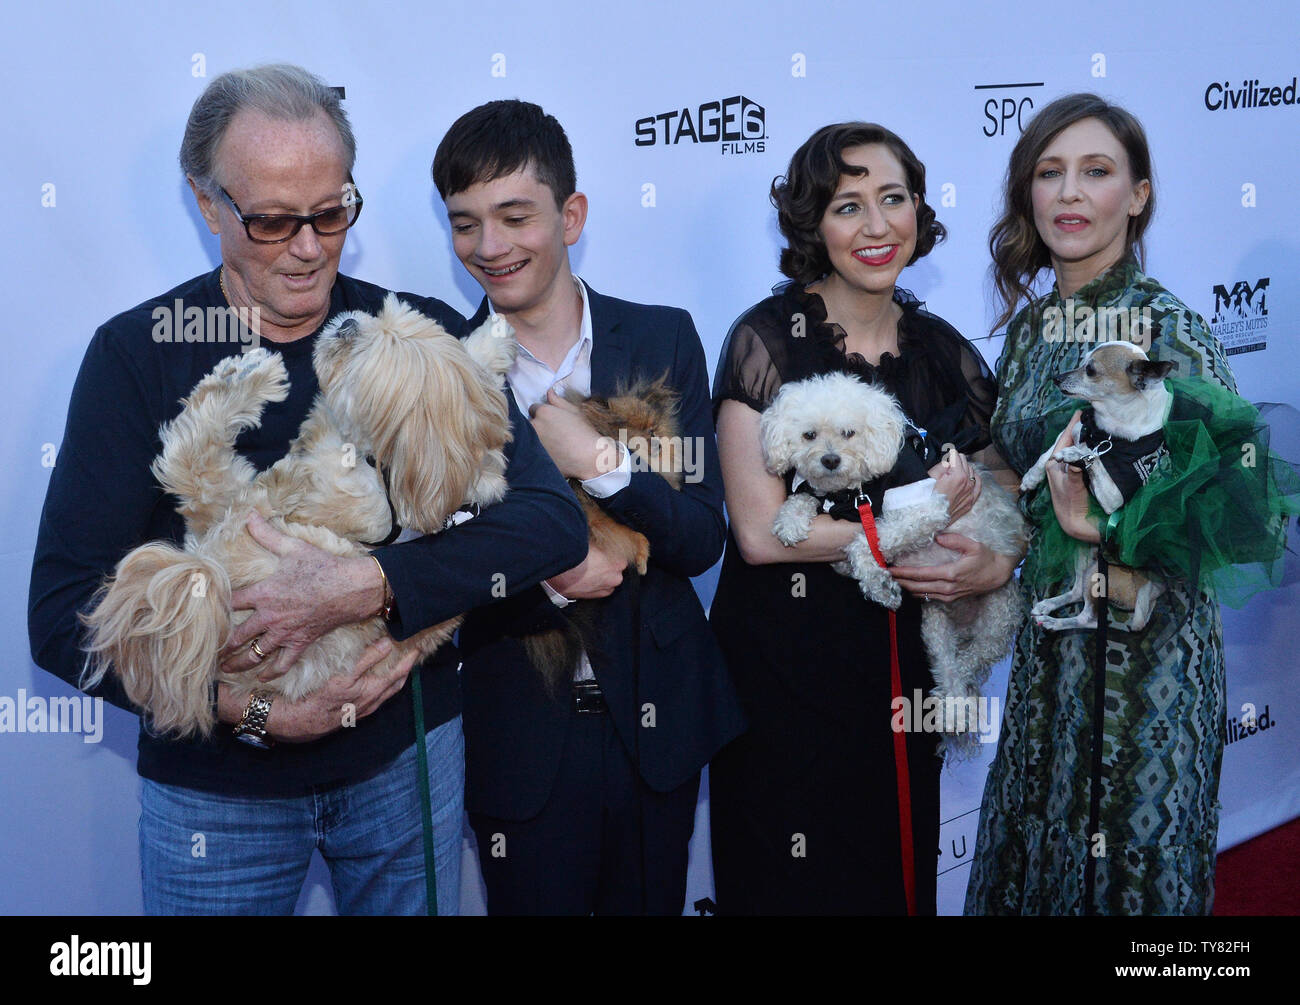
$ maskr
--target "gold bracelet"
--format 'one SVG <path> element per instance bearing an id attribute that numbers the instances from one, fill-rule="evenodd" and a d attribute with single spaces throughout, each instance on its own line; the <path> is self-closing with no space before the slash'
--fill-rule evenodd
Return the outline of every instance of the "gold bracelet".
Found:
<path id="1" fill-rule="evenodd" d="M 376 611 L 374 616 L 382 617 L 385 621 L 391 620 L 394 599 L 388 579 L 382 565 L 374 554 L 369 555 L 375 563 L 380 573 L 383 592 L 383 596 L 380 608 Z"/>
<path id="2" fill-rule="evenodd" d="M 237 739 L 263 750 L 271 749 L 273 742 L 268 735 L 266 726 L 274 697 L 276 693 L 268 689 L 256 689 L 251 692 L 240 721 L 233 729 L 233 734 Z"/>

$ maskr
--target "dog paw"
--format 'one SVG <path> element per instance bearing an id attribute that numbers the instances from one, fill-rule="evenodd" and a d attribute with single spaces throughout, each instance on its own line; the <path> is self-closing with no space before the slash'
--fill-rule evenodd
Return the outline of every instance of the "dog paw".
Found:
<path id="1" fill-rule="evenodd" d="M 813 515 L 800 497 L 796 496 L 786 501 L 782 506 L 773 522 L 772 533 L 786 547 L 793 546 L 807 539 L 810 533 Z"/>
<path id="2" fill-rule="evenodd" d="M 1093 455 L 1093 449 L 1081 443 L 1063 448 L 1054 455 L 1052 459 L 1066 463 L 1073 463 L 1089 457 Z"/>
<path id="3" fill-rule="evenodd" d="M 1061 631 L 1078 628 L 1086 628 L 1092 626 L 1080 622 L 1079 618 L 1063 618 L 1043 616 L 1034 616 L 1035 623 L 1041 628 L 1050 631 Z"/>
<path id="4" fill-rule="evenodd" d="M 902 592 L 897 582 L 882 569 L 878 567 L 868 575 L 859 579 L 859 584 L 864 596 L 869 600 L 879 604 L 891 610 L 897 610 L 902 600 Z"/>
<path id="5" fill-rule="evenodd" d="M 238 356 L 228 357 L 219 362 L 196 389 L 196 394 L 205 395 L 222 391 L 239 393 L 261 401 L 283 401 L 287 396 L 289 387 L 287 371 L 280 355 L 260 347 Z"/>
<path id="6" fill-rule="evenodd" d="M 644 536 L 637 534 L 636 549 L 633 563 L 639 574 L 643 576 L 646 574 L 648 567 L 648 560 L 650 552 L 649 542 Z"/>
<path id="7" fill-rule="evenodd" d="M 885 571 L 876 560 L 876 556 L 871 553 L 871 546 L 867 542 L 866 534 L 860 533 L 844 547 L 844 565 L 848 570 L 848 574 L 860 582 L 877 579 Z"/>
<path id="8" fill-rule="evenodd" d="M 795 521 L 784 521 L 779 518 L 774 522 L 772 530 L 775 537 L 786 547 L 791 547 L 807 539 L 808 535 L 808 529 L 801 526 Z"/>

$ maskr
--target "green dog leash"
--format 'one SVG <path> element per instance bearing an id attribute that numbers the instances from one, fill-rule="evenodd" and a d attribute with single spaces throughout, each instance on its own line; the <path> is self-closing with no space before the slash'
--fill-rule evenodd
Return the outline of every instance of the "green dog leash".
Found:
<path id="1" fill-rule="evenodd" d="M 412 674 L 412 698 L 414 713 L 416 759 L 418 775 L 418 789 L 420 797 L 427 906 L 427 916 L 438 916 L 433 827 L 422 691 L 422 677 L 418 664 Z"/>

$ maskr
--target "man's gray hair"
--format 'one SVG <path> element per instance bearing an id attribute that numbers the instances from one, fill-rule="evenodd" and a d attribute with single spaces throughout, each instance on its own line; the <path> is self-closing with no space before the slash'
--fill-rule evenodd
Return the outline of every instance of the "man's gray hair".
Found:
<path id="1" fill-rule="evenodd" d="M 219 183 L 214 176 L 214 162 L 217 149 L 230 123 L 240 110 L 252 109 L 272 118 L 293 121 L 309 120 L 322 110 L 335 125 L 345 149 L 346 168 L 350 175 L 355 159 L 355 139 L 337 92 L 305 69 L 290 64 L 272 64 L 227 72 L 214 79 L 195 102 L 188 119 L 179 156 L 181 168 L 208 195 L 217 197 Z"/>

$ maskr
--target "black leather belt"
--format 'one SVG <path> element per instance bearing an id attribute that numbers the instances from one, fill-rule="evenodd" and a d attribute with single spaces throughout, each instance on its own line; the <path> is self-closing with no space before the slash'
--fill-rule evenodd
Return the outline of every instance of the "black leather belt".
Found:
<path id="1" fill-rule="evenodd" d="M 572 683 L 572 689 L 575 712 L 579 714 L 605 714 L 609 710 L 600 687 L 596 680 L 586 680 Z"/>

